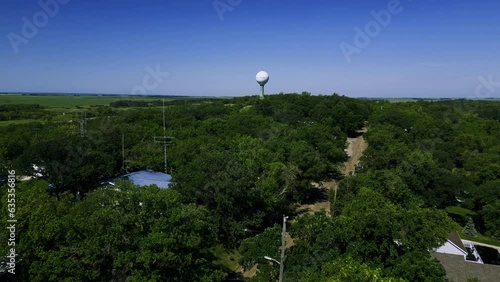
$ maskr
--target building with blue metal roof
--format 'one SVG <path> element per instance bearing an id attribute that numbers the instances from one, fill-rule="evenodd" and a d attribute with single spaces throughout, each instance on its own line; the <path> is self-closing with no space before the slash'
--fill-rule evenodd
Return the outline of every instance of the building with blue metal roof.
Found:
<path id="1" fill-rule="evenodd" d="M 123 179 L 129 180 L 135 185 L 144 186 L 155 185 L 160 188 L 167 189 L 171 181 L 171 175 L 162 172 L 158 172 L 150 170 L 143 170 L 127 174 L 121 177 Z"/>

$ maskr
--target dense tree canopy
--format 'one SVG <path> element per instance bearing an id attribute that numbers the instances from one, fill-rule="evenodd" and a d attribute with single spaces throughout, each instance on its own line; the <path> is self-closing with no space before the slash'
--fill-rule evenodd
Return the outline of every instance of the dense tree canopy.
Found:
<path id="1" fill-rule="evenodd" d="M 49 112 L 37 105 L 17 106 L 23 115 L 13 116 L 9 107 L 2 107 L 0 112 L 13 118 L 37 118 L 38 122 L 0 127 L 0 179 L 7 169 L 15 169 L 19 178 L 36 174 L 35 179 L 18 183 L 16 194 L 19 238 L 15 245 L 20 257 L 18 278 L 25 281 L 55 281 L 64 278 L 71 281 L 221 281 L 237 270 L 225 255 L 233 250 L 238 254 L 233 262 L 247 270 L 257 266 L 257 273 L 249 281 L 272 281 L 277 279 L 279 267 L 264 260 L 264 256 L 279 258 L 281 219 L 285 213 L 294 219 L 287 223 L 292 242 L 286 250 L 285 280 L 293 281 L 443 281 L 444 269 L 429 255 L 430 251 L 445 241 L 447 232 L 455 228 L 442 209 L 452 206 L 470 210 L 476 230 L 493 238 L 500 238 L 499 210 L 500 130 L 497 102 L 457 101 L 398 103 L 353 99 L 338 95 L 315 96 L 306 93 L 273 95 L 261 100 L 251 97 L 216 99 L 176 100 L 166 103 L 166 136 L 172 137 L 167 148 L 168 170 L 173 176 L 171 189 L 164 190 L 154 187 L 137 187 L 125 181 L 118 181 L 116 186 L 98 187 L 101 182 L 128 172 L 144 169 L 163 170 L 163 146 L 154 140 L 154 136 L 163 136 L 162 102 L 127 101 L 90 109 L 84 130 L 79 120 L 68 122 L 51 121 Z M 338 177 L 342 163 L 346 160 L 346 139 L 367 124 L 369 129 L 365 137 L 370 145 L 354 175 L 339 180 L 338 197 L 332 201 L 331 217 L 324 213 L 296 217 L 297 206 L 312 199 L 312 184 Z M 5 219 L 6 189 L 1 189 L 0 212 Z M 56 193 L 47 193 L 47 186 L 52 183 L 57 187 Z M 44 117 L 24 114 L 34 110 L 42 112 Z M 0 251 L 7 254 L 5 243 Z M 8 235 L 1 232 L 0 241 Z M 33 164 L 41 170 L 34 171 Z M 225 253 L 216 252 L 221 247 Z"/>
<path id="2" fill-rule="evenodd" d="M 180 195 L 173 190 L 163 190 L 153 187 L 135 187 L 127 182 L 120 182 L 114 187 L 110 186 L 88 193 L 83 201 L 75 201 L 71 194 L 63 193 L 58 201 L 45 192 L 47 183 L 44 180 L 19 184 L 16 196 L 18 203 L 17 217 L 21 219 L 17 231 L 19 235 L 17 251 L 23 259 L 18 268 L 18 278 L 31 281 L 55 281 L 62 277 L 74 281 L 90 281 L 128 278 L 132 281 L 142 280 L 146 277 L 159 281 L 213 281 L 224 277 L 224 273 L 212 264 L 214 257 L 210 249 L 216 243 L 216 229 L 206 209 L 192 204 L 186 205 L 180 201 Z M 6 203 L 5 194 L 2 199 Z"/>
<path id="3" fill-rule="evenodd" d="M 496 113 L 500 107 L 497 101 L 472 101 L 458 100 L 444 102 L 390 103 L 377 102 L 370 120 L 370 130 L 366 136 L 370 145 L 363 160 L 363 168 L 369 173 L 373 170 L 390 170 L 399 176 L 406 186 L 428 206 L 440 208 L 459 206 L 470 209 L 476 213 L 474 223 L 479 230 L 499 239 L 497 232 L 498 228 L 491 216 L 491 205 L 499 199 L 500 155 L 500 124 Z M 461 218 L 459 224 L 466 220 Z"/>

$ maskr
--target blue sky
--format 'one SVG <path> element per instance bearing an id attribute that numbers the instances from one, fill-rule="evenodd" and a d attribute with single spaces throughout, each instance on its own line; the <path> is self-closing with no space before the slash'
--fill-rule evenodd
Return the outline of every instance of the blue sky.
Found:
<path id="1" fill-rule="evenodd" d="M 310 91 L 314 94 L 330 94 L 334 92 L 353 97 L 473 97 L 482 81 L 494 81 L 480 90 L 481 95 L 500 98 L 500 1 L 486 0 L 478 2 L 462 0 L 401 0 L 396 11 L 387 7 L 397 4 L 397 0 L 199 0 L 172 1 L 168 0 L 40 0 L 44 3 L 57 3 L 58 11 L 49 16 L 36 0 L 0 1 L 0 91 L 27 92 L 130 93 L 140 88 L 149 94 L 219 96 L 258 95 L 259 88 L 254 75 L 263 68 L 271 74 L 265 93 Z M 366 34 L 366 26 L 373 29 L 368 31 L 369 44 L 356 45 L 356 26 Z M 390 14 L 390 20 L 382 24 L 374 19 L 372 12 Z M 38 30 L 33 34 L 23 33 L 23 17 Z M 348 61 L 341 48 L 342 42 L 356 49 Z M 149 70 L 158 68 L 163 74 L 156 80 L 148 75 Z"/>

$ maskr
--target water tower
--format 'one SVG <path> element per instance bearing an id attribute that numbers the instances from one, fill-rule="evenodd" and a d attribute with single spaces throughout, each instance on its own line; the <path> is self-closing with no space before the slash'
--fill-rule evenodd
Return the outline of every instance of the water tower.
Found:
<path id="1" fill-rule="evenodd" d="M 256 80 L 259 84 L 261 87 L 260 99 L 264 99 L 264 88 L 265 84 L 269 81 L 269 77 L 268 73 L 264 71 L 259 71 L 256 76 Z"/>

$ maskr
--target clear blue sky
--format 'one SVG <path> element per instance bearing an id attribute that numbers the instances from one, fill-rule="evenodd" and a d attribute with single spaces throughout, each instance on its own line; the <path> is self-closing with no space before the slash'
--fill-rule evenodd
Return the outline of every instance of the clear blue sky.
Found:
<path id="1" fill-rule="evenodd" d="M 267 93 L 310 91 L 314 94 L 330 94 L 334 92 L 353 97 L 472 97 L 479 83 L 478 77 L 492 76 L 497 85 L 488 90 L 492 97 L 500 98 L 500 0 L 471 1 L 467 0 L 400 0 L 401 13 L 392 14 L 389 24 L 372 33 L 371 42 L 352 55 L 349 64 L 340 47 L 342 41 L 355 47 L 355 26 L 364 30 L 367 24 L 374 19 L 370 12 L 388 9 L 389 0 L 241 0 L 222 0 L 218 2 L 238 4 L 220 18 L 212 0 L 70 0 L 67 4 L 59 5 L 59 11 L 29 39 L 23 35 L 23 17 L 33 24 L 33 16 L 38 14 L 38 24 L 43 25 L 43 11 L 37 0 L 0 1 L 0 64 L 0 91 L 34 92 L 129 93 L 137 86 L 141 87 L 149 66 L 171 74 L 156 85 L 150 80 L 149 94 L 223 96 L 257 95 L 259 91 L 254 75 L 262 68 L 270 73 L 270 80 L 266 88 Z M 17 42 L 18 54 L 14 49 L 8 34 L 25 38 L 22 43 Z"/>

